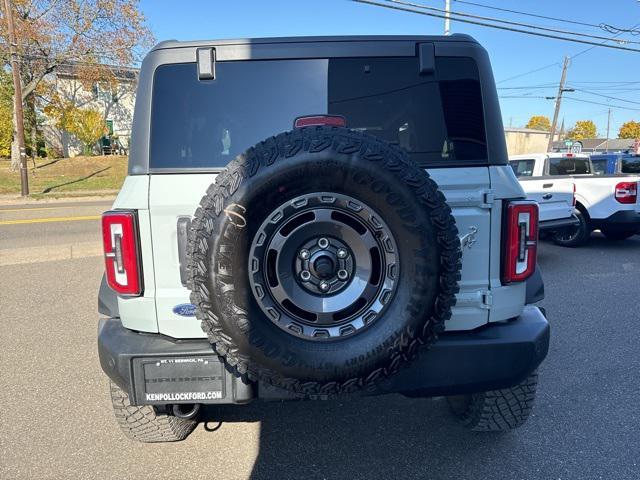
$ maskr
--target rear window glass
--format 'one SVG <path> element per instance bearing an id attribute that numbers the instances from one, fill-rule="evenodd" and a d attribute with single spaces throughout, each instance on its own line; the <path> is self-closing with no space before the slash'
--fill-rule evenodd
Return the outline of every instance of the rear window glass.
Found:
<path id="1" fill-rule="evenodd" d="M 517 177 L 525 177 L 532 176 L 535 163 L 535 160 L 531 159 L 524 159 L 522 160 L 513 160 L 509 162 L 510 165 L 514 172 Z"/>
<path id="2" fill-rule="evenodd" d="M 605 159 L 595 159 L 597 160 L 592 159 L 592 163 L 593 169 L 595 174 L 605 174 L 607 171 L 607 165 L 608 161 Z"/>
<path id="3" fill-rule="evenodd" d="M 589 159 L 583 158 L 549 158 L 549 175 L 568 175 L 591 174 L 592 172 Z"/>
<path id="4" fill-rule="evenodd" d="M 216 66 L 216 80 L 199 82 L 195 63 L 160 66 L 155 72 L 151 123 L 150 168 L 220 168 L 252 145 L 272 135 L 291 129 L 296 117 L 326 113 L 344 115 L 348 127 L 368 132 L 404 148 L 413 159 L 423 165 L 460 160 L 487 164 L 487 154 L 481 91 L 475 62 L 469 58 L 440 57 L 436 59 L 436 75 L 420 75 L 417 57 L 396 58 L 356 58 L 219 62 Z"/>
<path id="5" fill-rule="evenodd" d="M 624 173 L 636 174 L 640 173 L 640 156 L 636 156 L 634 157 L 630 157 L 622 158 L 621 167 L 621 172 Z"/>

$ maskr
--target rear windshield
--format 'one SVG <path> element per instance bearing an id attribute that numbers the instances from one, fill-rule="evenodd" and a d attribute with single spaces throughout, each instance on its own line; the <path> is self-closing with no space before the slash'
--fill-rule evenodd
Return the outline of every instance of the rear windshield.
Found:
<path id="1" fill-rule="evenodd" d="M 524 159 L 520 160 L 513 160 L 509 161 L 509 163 L 514 172 L 517 177 L 529 177 L 533 175 L 533 171 L 535 163 L 535 160 L 531 159 Z"/>
<path id="2" fill-rule="evenodd" d="M 549 158 L 549 175 L 570 175 L 589 174 L 593 173 L 590 164 L 590 160 L 587 158 L 577 158 L 574 157 L 570 158 Z"/>
<path id="3" fill-rule="evenodd" d="M 596 174 L 605 174 L 607 171 L 607 163 L 608 163 L 607 159 L 598 159 L 596 160 L 592 159 L 592 163 L 594 172 Z"/>
<path id="4" fill-rule="evenodd" d="M 636 174 L 640 174 L 640 156 L 636 156 L 632 157 L 623 157 L 621 164 L 621 172 L 623 173 Z"/>
<path id="5" fill-rule="evenodd" d="M 272 135 L 291 129 L 296 117 L 323 113 L 342 115 L 346 118 L 348 127 L 368 132 L 400 146 L 422 165 L 463 161 L 488 163 L 481 92 L 476 63 L 471 58 L 453 57 L 437 57 L 435 75 L 420 75 L 417 56 L 397 58 L 349 58 L 219 62 L 216 66 L 216 79 L 212 81 L 198 81 L 196 63 L 164 65 L 155 70 L 151 126 L 150 167 L 155 169 L 194 168 L 222 168 L 237 155 L 256 143 Z"/>

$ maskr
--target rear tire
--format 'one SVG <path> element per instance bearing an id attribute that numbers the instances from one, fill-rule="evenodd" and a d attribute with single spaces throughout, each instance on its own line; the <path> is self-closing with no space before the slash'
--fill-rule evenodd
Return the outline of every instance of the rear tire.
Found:
<path id="1" fill-rule="evenodd" d="M 159 413 L 152 405 L 132 406 L 127 393 L 110 381 L 110 391 L 112 403 L 116 419 L 122 430 L 128 438 L 145 443 L 171 442 L 183 440 L 190 434 L 198 423 L 196 419 L 182 419 L 171 415 Z"/>
<path id="2" fill-rule="evenodd" d="M 591 232 L 591 228 L 589 220 L 586 214 L 582 210 L 576 209 L 574 214 L 579 221 L 580 222 L 578 226 L 565 229 L 554 232 L 553 231 L 552 238 L 555 244 L 562 246 L 575 248 L 586 244 L 590 237 Z"/>
<path id="3" fill-rule="evenodd" d="M 533 407 L 539 375 L 535 372 L 527 377 L 522 383 L 510 388 L 490 391 L 467 395 L 451 396 L 447 398 L 450 409 L 462 425 L 473 431 L 508 431 L 522 426 L 528 419 Z"/>
<path id="4" fill-rule="evenodd" d="M 612 227 L 604 227 L 600 230 L 606 238 L 610 240 L 617 241 L 625 240 L 639 233 L 640 231 L 636 229 L 628 229 Z"/>

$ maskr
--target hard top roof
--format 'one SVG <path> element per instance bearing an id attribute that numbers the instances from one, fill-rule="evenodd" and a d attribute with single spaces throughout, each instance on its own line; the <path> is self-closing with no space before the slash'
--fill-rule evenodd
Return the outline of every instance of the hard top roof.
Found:
<path id="1" fill-rule="evenodd" d="M 343 36 L 309 36 L 287 37 L 273 37 L 234 39 L 200 40 L 188 41 L 168 40 L 158 43 L 151 51 L 165 49 L 203 47 L 219 45 L 232 45 L 294 43 L 349 42 L 409 41 L 422 42 L 469 42 L 478 43 L 473 37 L 465 34 L 454 34 L 449 36 L 439 35 L 413 35 L 409 36 L 393 35 L 365 35 Z"/>

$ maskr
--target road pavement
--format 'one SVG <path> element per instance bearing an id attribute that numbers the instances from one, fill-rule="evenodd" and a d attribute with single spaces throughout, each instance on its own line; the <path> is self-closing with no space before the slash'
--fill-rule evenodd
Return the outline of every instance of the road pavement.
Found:
<path id="1" fill-rule="evenodd" d="M 153 478 L 278 479 L 421 479 L 597 479 L 640 479 L 640 356 L 637 349 L 640 344 L 640 236 L 616 244 L 595 233 L 589 246 L 579 249 L 565 249 L 544 242 L 538 256 L 546 283 L 546 307 L 552 326 L 552 342 L 548 359 L 541 365 L 539 392 L 533 417 L 522 429 L 506 434 L 471 434 L 453 422 L 443 399 L 408 399 L 396 394 L 347 402 L 334 401 L 275 403 L 206 409 L 206 419 L 186 441 L 172 444 L 139 444 L 128 441 L 118 429 L 110 407 L 106 377 L 101 372 L 96 354 L 97 292 L 103 264 L 99 257 L 0 266 L 0 479 L 62 478 L 103 479 Z M 70 225 L 81 225 L 88 239 L 93 227 L 90 220 L 31 225 L 28 233 L 44 242 L 63 237 Z M 9 225 L 0 225 L 0 234 L 10 236 Z"/>
<path id="2" fill-rule="evenodd" d="M 15 205 L 0 205 L 0 265 L 78 258 L 101 255 L 100 214 L 111 207 L 112 200 L 93 201 Z"/>

